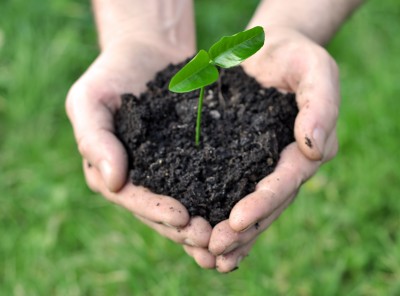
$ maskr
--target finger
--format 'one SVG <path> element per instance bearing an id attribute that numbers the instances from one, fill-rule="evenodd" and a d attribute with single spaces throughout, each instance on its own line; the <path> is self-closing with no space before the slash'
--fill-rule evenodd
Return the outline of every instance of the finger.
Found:
<path id="1" fill-rule="evenodd" d="M 253 240 L 270 226 L 281 214 L 289 205 L 293 200 L 295 198 L 295 194 L 293 194 L 278 207 L 273 211 L 273 213 L 266 218 L 262 220 L 256 222 L 255 224 L 240 232 L 235 231 L 231 228 L 229 224 L 229 220 L 226 220 L 216 225 L 211 235 L 209 247 L 210 252 L 215 255 L 220 255 L 229 253 Z"/>
<path id="2" fill-rule="evenodd" d="M 203 248 L 194 247 L 186 245 L 182 245 L 185 251 L 189 256 L 193 257 L 197 264 L 201 267 L 207 269 L 211 269 L 215 268 L 216 260 L 215 256 L 212 255 L 207 249 Z"/>
<path id="3" fill-rule="evenodd" d="M 173 226 L 155 222 L 147 219 L 138 215 L 136 215 L 138 219 L 147 225 L 155 230 L 162 235 L 175 242 L 198 248 L 204 248 L 208 246 L 209 241 L 211 234 L 212 229 L 209 223 L 204 219 L 200 217 L 195 217 L 191 218 L 189 223 L 184 227 L 173 227 Z"/>
<path id="4" fill-rule="evenodd" d="M 154 222 L 175 227 L 185 227 L 189 222 L 190 218 L 186 208 L 177 200 L 168 196 L 155 194 L 146 188 L 128 183 L 117 193 L 109 191 L 103 182 L 97 182 L 96 187 L 101 194 L 109 200 L 125 208 L 135 214 Z"/>
<path id="5" fill-rule="evenodd" d="M 255 242 L 255 239 L 229 253 L 224 255 L 217 256 L 216 259 L 216 268 L 219 272 L 224 273 L 231 272 L 239 268 L 239 266 L 243 259 L 248 256 L 249 253 L 251 249 Z"/>
<path id="6" fill-rule="evenodd" d="M 225 220 L 214 226 L 211 234 L 210 241 L 208 249 L 209 249 L 210 253 L 216 256 L 220 255 L 224 253 L 228 253 L 239 247 L 240 243 L 239 242 L 240 237 L 240 233 L 233 230 L 232 229 L 229 224 L 229 220 Z"/>
<path id="7" fill-rule="evenodd" d="M 325 51 L 318 51 L 319 54 L 307 65 L 307 69 L 299 75 L 299 84 L 294 86 L 299 109 L 295 124 L 295 137 L 301 151 L 309 158 L 313 160 L 321 160 L 325 158 L 331 149 L 327 141 L 331 134 L 335 129 L 339 111 L 340 96 L 339 91 L 339 78 L 338 69 L 335 63 Z"/>
<path id="8" fill-rule="evenodd" d="M 119 98 L 113 97 L 112 93 L 101 93 L 82 86 L 78 82 L 71 90 L 68 96 L 67 103 L 67 113 L 71 121 L 74 130 L 74 134 L 78 144 L 78 148 L 82 156 L 100 171 L 103 180 L 110 191 L 117 191 L 125 184 L 127 173 L 127 155 L 123 146 L 114 134 L 114 120 L 113 116 L 118 104 Z"/>
<path id="9" fill-rule="evenodd" d="M 91 190 L 95 192 L 99 192 L 99 189 L 98 184 L 102 183 L 102 178 L 100 173 L 97 169 L 97 168 L 93 166 L 90 162 L 84 159 L 82 162 L 83 170 L 85 176 L 86 182 L 86 183 Z"/>
<path id="10" fill-rule="evenodd" d="M 104 130 L 97 130 L 96 132 L 88 131 L 81 136 L 77 141 L 79 150 L 82 156 L 88 160 L 100 173 L 103 181 L 107 187 L 108 190 L 116 192 L 123 186 L 126 181 L 128 165 L 128 158 L 125 149 L 112 132 Z"/>
<path id="11" fill-rule="evenodd" d="M 338 144 L 336 128 L 335 128 L 326 142 L 326 147 L 330 149 L 326 149 L 327 153 L 322 161 L 325 162 L 329 161 L 330 160 L 335 157 L 338 152 Z"/>
<path id="12" fill-rule="evenodd" d="M 146 208 L 146 206 L 145 200 L 134 203 L 126 200 L 127 198 L 121 195 L 128 194 L 120 191 L 121 197 L 117 197 L 117 194 L 110 193 L 105 187 L 100 172 L 87 161 L 84 159 L 83 164 L 86 181 L 89 187 L 96 192 L 101 192 L 111 201 L 125 207 L 137 216 L 142 216 L 142 218 L 150 222 L 152 218 L 153 223 L 166 226 L 170 229 L 174 229 L 188 224 L 189 216 L 185 207 L 176 200 L 168 197 L 153 194 L 146 189 L 141 187 L 137 187 L 129 184 L 125 185 L 131 189 L 126 189 L 126 191 L 136 191 L 135 195 L 131 195 L 130 198 L 136 198 L 133 196 L 137 195 L 139 199 L 147 199 L 147 204 L 152 205 L 156 204 L 156 212 L 154 212 L 154 206 L 151 208 Z M 211 232 L 211 226 L 207 223 L 205 227 L 203 222 L 202 222 L 204 233 L 208 232 L 204 229 L 209 226 L 209 232 Z M 204 239 L 204 235 L 196 236 L 199 240 Z M 141 194 L 144 190 L 145 195 Z M 207 244 L 209 238 L 206 238 Z M 145 212 L 141 209 L 145 208 Z M 125 201 L 124 203 L 120 200 Z"/>
<path id="13" fill-rule="evenodd" d="M 281 158 L 274 172 L 262 180 L 258 183 L 255 191 L 241 200 L 235 205 L 230 214 L 229 221 L 230 227 L 235 231 L 240 232 L 250 227 L 259 221 L 264 219 L 271 215 L 275 210 L 297 192 L 302 183 L 315 173 L 320 164 L 320 161 L 311 161 L 299 150 L 296 143 L 292 143 L 284 149 L 281 154 Z"/>
<path id="14" fill-rule="evenodd" d="M 247 72 L 265 86 L 272 86 L 296 93 L 296 98 L 299 108 L 299 112 L 295 124 L 295 137 L 302 152 L 311 160 L 324 160 L 331 147 L 327 147 L 327 140 L 335 127 L 338 114 L 338 107 L 340 102 L 339 85 L 339 71 L 335 62 L 325 49 L 317 45 L 298 33 L 279 29 L 270 32 L 269 45 L 243 64 Z"/>

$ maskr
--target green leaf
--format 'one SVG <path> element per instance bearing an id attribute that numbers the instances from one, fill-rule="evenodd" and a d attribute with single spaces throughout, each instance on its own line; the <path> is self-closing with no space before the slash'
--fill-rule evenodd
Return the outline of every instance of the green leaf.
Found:
<path id="1" fill-rule="evenodd" d="M 236 66 L 255 53 L 263 46 L 265 37 L 264 31 L 262 27 L 258 26 L 253 28 L 236 34 L 231 36 L 226 36 L 222 38 L 217 42 L 210 48 L 209 53 L 211 59 L 213 63 L 223 68 L 228 68 Z"/>
<path id="2" fill-rule="evenodd" d="M 200 88 L 209 85 L 218 80 L 219 73 L 217 69 L 214 65 L 210 64 L 210 59 L 208 53 L 204 50 L 200 50 L 198 54 L 189 62 L 178 72 L 174 76 L 171 80 L 169 86 L 169 90 L 173 92 L 180 93 L 189 92 Z"/>

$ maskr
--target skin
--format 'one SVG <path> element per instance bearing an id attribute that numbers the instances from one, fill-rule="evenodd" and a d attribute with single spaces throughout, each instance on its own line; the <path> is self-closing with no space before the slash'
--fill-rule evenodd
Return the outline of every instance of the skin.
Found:
<path id="1" fill-rule="evenodd" d="M 265 86 L 274 86 L 282 90 L 295 92 L 300 112 L 295 121 L 295 141 L 282 152 L 280 161 L 274 173 L 261 180 L 254 193 L 247 196 L 234 207 L 228 220 L 223 221 L 212 229 L 208 222 L 199 217 L 190 218 L 184 206 L 171 197 L 153 194 L 144 188 L 132 185 L 127 178 L 127 157 L 122 145 L 113 134 L 113 115 L 121 104 L 119 94 L 129 92 L 138 94 L 144 89 L 145 83 L 170 62 L 178 63 L 195 53 L 193 8 L 190 0 L 146 0 L 119 0 L 113 1 L 93 0 L 93 5 L 101 51 L 99 56 L 82 76 L 72 87 L 67 97 L 66 108 L 73 127 L 79 151 L 83 158 L 83 166 L 87 183 L 92 190 L 99 192 L 107 199 L 128 209 L 141 221 L 162 235 L 182 245 L 187 253 L 203 268 L 214 268 L 221 272 L 228 272 L 236 268 L 242 259 L 247 256 L 257 238 L 284 210 L 294 199 L 301 185 L 317 171 L 320 165 L 334 157 L 337 151 L 336 124 L 340 99 L 337 65 L 321 45 L 327 42 L 355 8 L 360 4 L 360 0 L 300 0 L 295 2 L 287 0 L 266 0 L 261 3 L 248 27 L 262 25 L 266 32 L 266 44 L 260 51 L 243 64 L 245 71 Z"/>
<path id="2" fill-rule="evenodd" d="M 219 272 L 228 272 L 234 270 L 247 255 L 258 236 L 272 224 L 295 198 L 302 184 L 312 176 L 324 162 L 328 161 L 336 155 L 338 148 L 336 133 L 336 124 L 340 101 L 338 68 L 334 60 L 321 45 L 327 42 L 350 14 L 362 1 L 327 0 L 317 1 L 308 0 L 298 1 L 265 0 L 260 5 L 248 27 L 262 25 L 266 32 L 266 44 L 261 50 L 243 64 L 244 69 L 249 75 L 254 77 L 264 86 L 274 86 L 283 91 L 295 92 L 299 111 L 295 124 L 295 134 L 296 142 L 291 144 L 282 152 L 280 160 L 274 172 L 259 182 L 254 193 L 247 196 L 235 205 L 228 220 L 223 221 L 214 227 L 208 249 L 190 253 L 200 265 L 215 260 L 215 266 Z M 322 13 L 328 9 L 332 14 Z M 211 256 L 202 261 L 206 254 Z M 335 10 L 336 5 L 341 7 Z M 320 15 L 324 18 L 314 17 Z"/>
<path id="3" fill-rule="evenodd" d="M 177 63 L 195 53 L 193 10 L 191 1 L 184 1 L 181 11 L 175 8 L 183 1 L 173 0 L 162 1 L 154 0 L 141 1 L 137 0 L 121 0 L 115 1 L 95 0 L 93 6 L 98 29 L 101 52 L 99 56 L 77 82 L 73 85 L 68 94 L 66 104 L 67 114 L 72 124 L 79 151 L 83 158 L 83 167 L 88 186 L 94 191 L 101 193 L 105 198 L 129 210 L 140 220 L 164 236 L 178 243 L 207 247 L 211 232 L 211 226 L 202 218 L 190 218 L 186 208 L 180 203 L 171 197 L 154 194 L 145 188 L 132 185 L 127 178 L 127 155 L 122 145 L 114 135 L 113 118 L 115 112 L 121 104 L 120 94 L 130 92 L 138 94 L 145 89 L 145 84 L 160 70 L 170 63 Z"/>

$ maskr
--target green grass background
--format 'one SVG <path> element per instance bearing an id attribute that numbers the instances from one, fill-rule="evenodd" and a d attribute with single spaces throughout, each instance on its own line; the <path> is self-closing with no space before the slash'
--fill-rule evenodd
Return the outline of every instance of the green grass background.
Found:
<path id="1" fill-rule="evenodd" d="M 110 204 L 86 188 L 81 170 L 80 160 L 64 110 L 64 99 L 69 88 L 97 55 L 96 39 L 88 1 L 68 0 L 44 0 L 40 1 L 2 0 L 0 10 L 0 295 L 400 295 L 400 139 L 400 82 L 400 37 L 400 6 L 396 0 L 370 1 L 345 25 L 328 47 L 340 66 L 343 98 L 339 126 L 340 154 L 303 187 L 296 201 L 270 229 L 260 237 L 250 255 L 236 272 L 225 275 L 201 269 L 175 244 L 157 235 L 135 220 L 127 211 Z M 206 47 L 223 34 L 233 33 L 244 27 L 258 1 L 197 0 L 199 46 Z"/>

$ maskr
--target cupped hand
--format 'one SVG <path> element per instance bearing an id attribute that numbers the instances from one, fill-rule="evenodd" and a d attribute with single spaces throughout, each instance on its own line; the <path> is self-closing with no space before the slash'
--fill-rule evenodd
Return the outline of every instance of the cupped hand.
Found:
<path id="1" fill-rule="evenodd" d="M 266 43 L 259 52 L 243 64 L 244 69 L 249 75 L 254 77 L 263 85 L 268 87 L 272 86 L 284 91 L 296 93 L 296 99 L 299 110 L 295 123 L 295 137 L 296 141 L 285 148 L 274 172 L 259 182 L 255 191 L 239 201 L 231 211 L 229 219 L 221 222 L 213 228 L 208 250 L 214 257 L 216 267 L 221 272 L 227 272 L 233 270 L 248 253 L 258 236 L 271 225 L 294 199 L 301 185 L 317 171 L 321 164 L 333 158 L 337 152 L 336 124 L 340 98 L 339 92 L 338 71 L 336 63 L 324 49 L 299 33 L 292 30 L 281 28 L 266 28 Z M 207 253 L 202 253 L 199 258 Z"/>
<path id="2" fill-rule="evenodd" d="M 146 82 L 152 79 L 155 73 L 171 62 L 180 62 L 193 52 L 180 52 L 175 48 L 149 43 L 130 41 L 125 40 L 121 42 L 115 42 L 103 50 L 99 56 L 79 80 L 73 85 L 68 94 L 66 104 L 67 114 L 72 124 L 79 151 L 83 159 L 83 168 L 88 186 L 93 190 L 100 193 L 109 200 L 124 207 L 130 211 L 142 221 L 163 235 L 179 243 L 197 247 L 207 247 L 212 227 L 202 218 L 190 218 L 186 208 L 176 200 L 171 197 L 155 194 L 144 188 L 131 184 L 127 177 L 127 155 L 123 146 L 114 134 L 114 114 L 121 104 L 120 95 L 124 93 L 131 93 L 138 94 L 145 89 Z"/>

